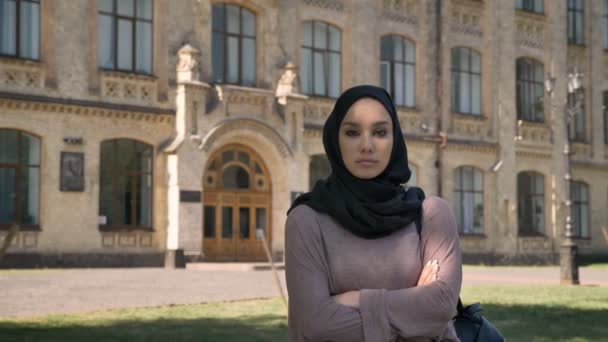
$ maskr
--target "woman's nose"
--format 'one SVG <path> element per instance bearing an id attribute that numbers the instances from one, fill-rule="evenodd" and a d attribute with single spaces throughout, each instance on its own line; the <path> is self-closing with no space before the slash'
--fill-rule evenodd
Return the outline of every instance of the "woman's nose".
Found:
<path id="1" fill-rule="evenodd" d="M 372 137 L 368 134 L 362 134 L 361 137 L 360 148 L 361 152 L 369 152 L 373 151 L 373 141 Z"/>

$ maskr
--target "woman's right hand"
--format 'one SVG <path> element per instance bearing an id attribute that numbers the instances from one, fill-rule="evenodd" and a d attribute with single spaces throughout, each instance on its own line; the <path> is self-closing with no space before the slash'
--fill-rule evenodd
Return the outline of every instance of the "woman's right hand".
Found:
<path id="1" fill-rule="evenodd" d="M 431 283 L 435 280 L 436 280 L 439 267 L 437 261 L 438 260 L 429 260 L 423 269 L 421 273 L 420 277 L 418 281 L 417 286 L 423 286 Z"/>

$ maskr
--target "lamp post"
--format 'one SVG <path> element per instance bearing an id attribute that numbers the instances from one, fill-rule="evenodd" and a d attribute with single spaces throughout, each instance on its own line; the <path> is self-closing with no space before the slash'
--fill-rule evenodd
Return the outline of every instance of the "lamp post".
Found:
<path id="1" fill-rule="evenodd" d="M 568 74 L 568 85 L 567 83 L 568 97 L 573 97 L 573 101 L 567 101 L 563 117 L 565 134 L 563 154 L 564 158 L 565 173 L 564 177 L 566 201 L 565 200 L 566 212 L 566 217 L 562 243 L 560 246 L 560 284 L 579 285 L 579 277 L 577 259 L 577 246 L 573 239 L 571 207 L 572 203 L 571 198 L 571 154 L 570 139 L 571 125 L 576 114 L 580 112 L 582 103 L 581 80 L 583 76 L 575 68 L 574 72 Z M 554 77 L 550 77 L 545 83 L 546 89 L 553 101 L 554 91 L 556 81 Z M 558 114 L 554 112 L 553 115 Z"/>

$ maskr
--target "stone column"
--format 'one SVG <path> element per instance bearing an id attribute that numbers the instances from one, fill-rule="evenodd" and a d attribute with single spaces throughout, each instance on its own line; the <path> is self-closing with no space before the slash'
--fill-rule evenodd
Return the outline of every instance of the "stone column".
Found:
<path id="1" fill-rule="evenodd" d="M 196 150 L 201 141 L 198 132 L 198 121 L 205 107 L 205 94 L 209 86 L 199 81 L 197 56 L 200 52 L 188 44 L 178 50 L 177 78 L 175 129 L 174 136 L 165 142 L 162 149 L 167 155 L 167 171 L 168 183 L 167 200 L 168 218 L 165 268 L 185 267 L 185 258 L 198 259 L 201 253 L 202 233 L 201 223 L 202 213 L 202 171 L 203 165 L 202 154 Z"/>

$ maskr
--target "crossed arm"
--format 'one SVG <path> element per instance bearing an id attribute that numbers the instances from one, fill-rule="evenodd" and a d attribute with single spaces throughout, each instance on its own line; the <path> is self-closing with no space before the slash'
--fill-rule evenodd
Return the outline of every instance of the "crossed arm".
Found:
<path id="1" fill-rule="evenodd" d="M 329 288 L 329 269 L 319 227 L 308 226 L 300 228 L 300 223 L 312 221 L 297 215 L 305 212 L 294 210 L 288 219 L 286 229 L 286 273 L 289 296 L 289 311 L 290 341 L 393 341 L 398 337 L 441 336 L 446 329 L 454 313 L 460 290 L 461 278 L 461 259 L 455 220 L 446 202 L 438 198 L 433 198 L 424 202 L 424 226 L 421 236 L 423 263 L 437 260 L 437 266 L 431 265 L 425 266 L 416 287 L 393 290 L 379 289 L 366 289 L 331 296 Z"/>

